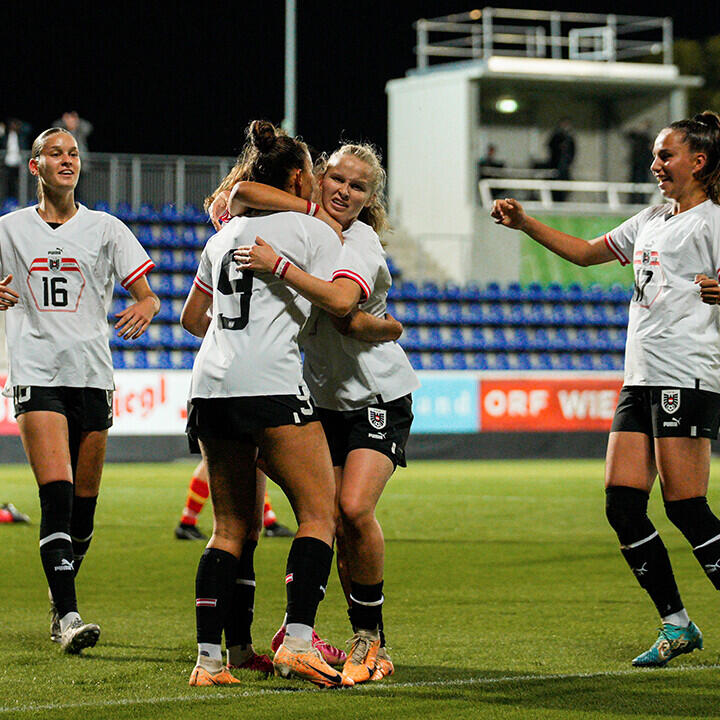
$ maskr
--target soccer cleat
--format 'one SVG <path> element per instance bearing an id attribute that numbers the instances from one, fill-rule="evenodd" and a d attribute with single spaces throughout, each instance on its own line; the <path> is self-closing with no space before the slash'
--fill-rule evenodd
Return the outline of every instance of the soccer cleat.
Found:
<path id="1" fill-rule="evenodd" d="M 267 676 L 273 673 L 274 668 L 272 660 L 265 654 L 258 654 L 253 652 L 249 658 L 238 664 L 232 664 L 228 662 L 226 667 L 229 669 L 233 669 L 248 670 L 260 673 L 264 673 Z"/>
<path id="2" fill-rule="evenodd" d="M 264 528 L 264 536 L 269 538 L 276 537 L 280 537 L 291 538 L 295 536 L 295 533 L 285 526 L 277 522 L 272 523 Z"/>
<path id="3" fill-rule="evenodd" d="M 273 662 L 275 675 L 286 678 L 292 677 L 310 682 L 322 688 L 334 688 L 354 685 L 353 681 L 337 671 L 325 662 L 317 648 L 312 646 L 302 647 L 296 650 L 291 649 L 288 645 L 293 645 L 294 638 L 287 638 L 280 646 L 275 654 Z"/>
<path id="4" fill-rule="evenodd" d="M 380 646 L 380 639 L 378 630 L 373 631 L 358 629 L 349 642 L 350 651 L 343 667 L 343 674 L 353 680 L 356 684 L 368 681 L 374 673 L 377 657 Z"/>
<path id="5" fill-rule="evenodd" d="M 78 617 L 62 632 L 60 643 L 63 650 L 69 654 L 79 654 L 82 649 L 94 646 L 98 641 L 100 634 L 100 627 L 96 624 L 86 624 Z"/>
<path id="6" fill-rule="evenodd" d="M 374 671 L 370 679 L 372 681 L 377 681 L 394 673 L 394 665 L 385 647 L 380 647 L 377 653 Z"/>
<path id="7" fill-rule="evenodd" d="M 52 642 L 61 643 L 61 628 L 59 615 L 50 590 L 48 587 L 48 596 L 50 604 L 50 608 L 49 612 L 51 620 L 50 629 L 50 638 Z"/>
<path id="8" fill-rule="evenodd" d="M 331 665 L 342 665 L 348 657 L 343 650 L 332 645 L 327 641 L 318 636 L 314 629 L 313 631 L 312 640 L 312 645 L 319 651 L 325 662 Z M 273 652 L 277 652 L 285 637 L 285 626 L 282 626 L 272 639 L 270 647 Z"/>
<path id="9" fill-rule="evenodd" d="M 696 649 L 703 650 L 703 637 L 701 632 L 694 623 L 690 622 L 686 627 L 678 626 L 667 623 L 662 625 L 657 639 L 651 648 L 632 660 L 632 665 L 638 667 L 662 667 L 679 655 L 691 652 Z"/>
<path id="10" fill-rule="evenodd" d="M 222 667 L 216 672 L 211 672 L 200 665 L 196 665 L 191 674 L 189 681 L 189 686 L 211 686 L 224 685 L 239 684 L 242 682 L 233 676 L 226 667 Z"/>
<path id="11" fill-rule="evenodd" d="M 17 523 L 29 523 L 30 521 L 29 516 L 21 512 L 11 503 L 5 503 L 0 505 L 0 509 L 4 510 L 8 514 L 11 519 L 10 522 Z"/>
<path id="12" fill-rule="evenodd" d="M 325 661 L 330 665 L 343 665 L 347 658 L 347 654 L 343 650 L 332 645 L 327 641 L 318 636 L 314 629 L 313 631 L 312 640 L 312 645 L 318 650 Z"/>
<path id="13" fill-rule="evenodd" d="M 202 533 L 196 526 L 183 523 L 180 523 L 174 530 L 175 537 L 180 540 L 207 540 L 207 536 Z"/>

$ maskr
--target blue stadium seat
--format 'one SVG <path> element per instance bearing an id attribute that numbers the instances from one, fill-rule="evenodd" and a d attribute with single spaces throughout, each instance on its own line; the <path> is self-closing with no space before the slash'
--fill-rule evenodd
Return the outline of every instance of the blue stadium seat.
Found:
<path id="1" fill-rule="evenodd" d="M 445 365 L 446 369 L 455 370 L 467 370 L 467 361 L 464 352 L 457 352 L 451 354 L 446 360 Z"/>
<path id="2" fill-rule="evenodd" d="M 3 201 L 2 206 L 0 206 L 0 214 L 6 214 L 14 211 L 18 209 L 19 205 L 18 201 L 15 198 L 9 197 Z"/>
<path id="3" fill-rule="evenodd" d="M 161 296 L 172 296 L 175 294 L 172 276 L 164 273 L 155 273 L 151 279 L 151 286 L 155 293 Z"/>
<path id="4" fill-rule="evenodd" d="M 118 204 L 114 213 L 113 214 L 123 221 L 127 222 L 135 220 L 136 216 L 129 203 L 123 201 Z"/>
<path id="5" fill-rule="evenodd" d="M 422 361 L 420 353 L 416 352 L 408 352 L 407 355 L 408 359 L 415 370 L 419 370 L 422 369 Z"/>
<path id="6" fill-rule="evenodd" d="M 124 353 L 120 350 L 112 349 L 112 359 L 113 367 L 117 369 L 125 369 L 126 368 Z"/>
<path id="7" fill-rule="evenodd" d="M 441 299 L 442 295 L 440 289 L 436 283 L 429 281 L 425 281 L 420 288 L 420 297 L 423 299 L 437 301 Z"/>
<path id="8" fill-rule="evenodd" d="M 176 206 L 171 203 L 165 203 L 162 207 L 159 213 L 160 220 L 171 222 L 181 220 L 181 215 L 178 211 Z"/>
<path id="9" fill-rule="evenodd" d="M 504 294 L 498 283 L 494 282 L 489 282 L 486 286 L 482 292 L 482 297 L 483 299 L 496 302 L 504 299 Z"/>
<path id="10" fill-rule="evenodd" d="M 135 234 L 142 246 L 147 249 L 156 249 L 159 245 L 158 241 L 154 234 L 151 226 L 147 224 L 140 224 L 135 230 Z"/>
<path id="11" fill-rule="evenodd" d="M 183 210 L 182 217 L 186 222 L 195 222 L 202 223 L 207 221 L 208 217 L 204 210 L 199 209 L 193 205 L 186 205 Z"/>
<path id="12" fill-rule="evenodd" d="M 431 354 L 429 366 L 426 366 L 426 369 L 437 370 L 445 370 L 446 368 L 444 360 L 443 353 L 439 352 L 434 352 Z"/>
<path id="13" fill-rule="evenodd" d="M 439 305 L 438 310 L 440 321 L 446 324 L 458 324 L 462 322 L 462 316 L 460 303 L 454 302 L 445 303 L 444 302 Z"/>
<path id="14" fill-rule="evenodd" d="M 403 281 L 397 289 L 400 297 L 406 300 L 416 300 L 420 299 L 420 293 L 416 284 L 411 281 Z"/>
<path id="15" fill-rule="evenodd" d="M 447 283 L 443 289 L 443 295 L 447 300 L 458 301 L 463 299 L 463 290 L 461 286 L 457 284 L 453 283 Z"/>
<path id="16" fill-rule="evenodd" d="M 136 217 L 140 220 L 148 222 L 156 222 L 160 219 L 159 215 L 155 209 L 151 204 L 147 203 L 142 203 Z"/>
<path id="17" fill-rule="evenodd" d="M 425 302 L 419 303 L 418 312 L 418 322 L 422 324 L 436 324 L 442 321 L 441 320 L 437 304 L 433 302 L 429 302 Z"/>
<path id="18" fill-rule="evenodd" d="M 482 306 L 478 303 L 470 303 L 464 302 L 460 304 L 460 323 L 467 325 L 479 324 L 483 322 Z"/>
<path id="19" fill-rule="evenodd" d="M 470 301 L 478 301 L 483 299 L 483 294 L 481 289 L 478 284 L 474 282 L 469 282 L 462 290 L 462 299 Z"/>
<path id="20" fill-rule="evenodd" d="M 163 225 L 160 232 L 158 243 L 160 247 L 169 248 L 178 248 L 183 245 L 181 236 L 179 236 L 174 226 L 170 225 Z"/>

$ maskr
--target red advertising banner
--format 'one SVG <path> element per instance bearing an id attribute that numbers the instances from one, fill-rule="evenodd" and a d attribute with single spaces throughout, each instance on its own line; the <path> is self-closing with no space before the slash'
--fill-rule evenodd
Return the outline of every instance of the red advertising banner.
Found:
<path id="1" fill-rule="evenodd" d="M 507 378 L 489 379 L 481 378 L 479 385 L 480 401 L 480 431 L 609 431 L 622 381 L 621 377 L 595 378 L 573 378 L 571 374 L 559 378 L 541 377 L 536 379 L 525 376 L 517 379 Z"/>
<path id="2" fill-rule="evenodd" d="M 0 395 L 0 435 L 19 435 L 19 430 L 14 415 L 13 401 L 11 397 L 9 398 Z M 0 373 L 0 389 L 5 386 L 6 374 Z"/>

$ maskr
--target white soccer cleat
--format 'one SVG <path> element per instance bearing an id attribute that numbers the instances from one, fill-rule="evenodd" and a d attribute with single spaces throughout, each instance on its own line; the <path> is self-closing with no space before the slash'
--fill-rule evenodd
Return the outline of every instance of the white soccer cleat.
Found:
<path id="1" fill-rule="evenodd" d="M 63 651 L 69 654 L 79 654 L 83 648 L 92 647 L 98 642 L 100 634 L 100 629 L 98 625 L 90 623 L 88 624 L 84 623 L 81 618 L 77 617 L 62 633 L 60 643 Z"/>

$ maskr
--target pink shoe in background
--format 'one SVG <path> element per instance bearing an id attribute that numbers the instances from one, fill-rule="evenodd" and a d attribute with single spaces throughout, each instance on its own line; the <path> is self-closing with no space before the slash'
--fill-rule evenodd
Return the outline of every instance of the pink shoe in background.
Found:
<path id="1" fill-rule="evenodd" d="M 331 665 L 341 665 L 347 660 L 347 655 L 343 650 L 332 645 L 327 641 L 319 637 L 313 629 L 312 644 L 321 654 L 325 662 Z M 272 651 L 276 652 L 284 640 L 286 629 L 283 625 L 277 632 L 273 638 L 270 646 Z"/>

